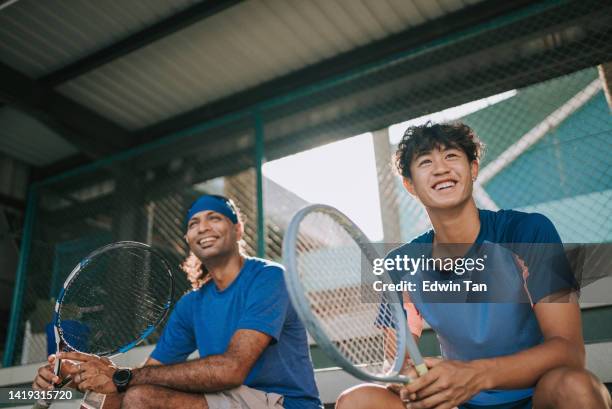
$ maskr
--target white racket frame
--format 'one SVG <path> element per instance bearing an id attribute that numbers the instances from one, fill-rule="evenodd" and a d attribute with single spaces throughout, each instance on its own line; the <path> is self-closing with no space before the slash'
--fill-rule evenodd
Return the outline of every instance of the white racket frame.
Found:
<path id="1" fill-rule="evenodd" d="M 358 245 L 370 262 L 379 256 L 364 233 L 343 213 L 331 206 L 322 204 L 312 204 L 301 209 L 293 217 L 288 227 L 284 237 L 282 250 L 285 279 L 289 295 L 298 315 L 317 344 L 335 363 L 360 380 L 410 384 L 411 380 L 408 376 L 400 374 L 407 352 L 420 376 L 427 372 L 422 356 L 412 336 L 408 329 L 400 295 L 395 292 L 387 294 L 392 298 L 389 304 L 391 312 L 400 326 L 397 330 L 397 355 L 387 376 L 378 376 L 367 372 L 357 365 L 353 365 L 330 340 L 316 316 L 312 312 L 297 271 L 297 257 L 296 250 L 300 223 L 311 213 L 324 213 L 343 226 Z M 385 272 L 378 278 L 385 282 L 392 283 L 391 277 Z"/>

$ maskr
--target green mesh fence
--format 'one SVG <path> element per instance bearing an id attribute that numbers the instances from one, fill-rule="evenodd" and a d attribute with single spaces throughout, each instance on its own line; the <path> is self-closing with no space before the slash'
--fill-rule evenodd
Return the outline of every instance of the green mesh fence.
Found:
<path id="1" fill-rule="evenodd" d="M 47 332 L 51 320 L 54 302 L 66 277 L 81 259 L 96 248 L 108 243 L 124 240 L 140 241 L 156 247 L 170 262 L 177 277 L 177 299 L 192 287 L 180 265 L 189 254 L 184 238 L 186 211 L 194 199 L 205 193 L 222 194 L 233 198 L 249 222 L 244 235 L 244 251 L 253 256 L 257 241 L 257 228 L 249 221 L 256 220 L 255 171 L 247 166 L 245 170 L 218 177 L 210 177 L 221 172 L 208 159 L 207 154 L 189 149 L 188 153 L 176 157 L 160 166 L 138 169 L 138 157 L 115 160 L 52 183 L 44 184 L 36 188 L 36 201 L 26 269 L 26 277 L 19 332 L 15 346 L 14 365 L 45 361 L 49 346 Z M 217 137 L 217 132 L 232 132 L 226 127 L 211 129 L 211 137 Z M 159 335 L 159 331 L 148 338 L 144 343 L 155 343 Z M 240 164 L 240 154 L 234 159 Z"/>
<path id="2" fill-rule="evenodd" d="M 361 225 L 373 241 L 405 242 L 430 226 L 422 206 L 408 195 L 391 169 L 390 158 L 403 132 L 409 124 L 461 120 L 473 127 L 487 147 L 474 193 L 479 207 L 491 209 L 509 208 L 541 212 L 552 219 L 565 242 L 609 242 L 612 238 L 612 111 L 606 93 L 612 81 L 608 62 L 612 61 L 612 6 L 605 1 L 557 2 L 550 1 L 452 36 L 405 50 L 384 61 L 373 61 L 369 66 L 258 105 L 254 109 L 194 127 L 141 150 L 129 152 L 35 186 L 25 249 L 28 256 L 22 266 L 24 280 L 11 353 L 4 363 L 19 364 L 43 361 L 48 353 L 45 327 L 51 320 L 52 298 L 75 262 L 99 245 L 120 240 L 136 240 L 157 246 L 171 261 L 179 278 L 179 295 L 191 288 L 178 266 L 188 253 L 184 240 L 183 216 L 192 200 L 202 193 L 219 193 L 232 197 L 246 216 L 245 251 L 255 256 L 258 240 L 264 240 L 266 257 L 280 261 L 283 234 L 294 212 L 309 202 L 323 202 L 337 206 Z M 264 186 L 265 236 L 258 237 L 255 141 L 255 117 L 262 121 L 265 146 Z"/>
<path id="3" fill-rule="evenodd" d="M 304 188 L 281 173 L 301 164 L 306 154 L 285 158 L 270 164 L 270 175 L 285 184 L 281 186 L 273 180 L 268 181 L 266 192 L 266 206 L 269 223 L 274 225 L 274 231 L 280 231 L 288 224 L 288 215 L 317 197 L 361 218 L 361 222 L 371 227 L 371 239 L 391 243 L 407 241 L 431 227 L 423 207 L 405 191 L 399 177 L 394 174 L 390 159 L 404 130 L 410 125 L 428 122 L 462 121 L 474 128 L 486 147 L 475 189 L 475 197 L 479 207 L 489 209 L 511 209 L 543 213 L 552 219 L 565 243 L 596 243 L 612 241 L 612 176 L 612 120 L 610 108 L 605 98 L 601 79 L 596 69 L 590 68 L 533 85 L 397 124 L 385 129 L 354 137 L 356 149 L 365 149 L 373 159 L 367 164 L 376 175 L 376 181 L 356 180 L 350 176 L 365 165 L 363 159 L 351 157 L 351 151 L 345 151 L 333 164 L 313 163 L 314 168 L 324 166 L 344 175 L 342 184 L 330 180 L 329 173 L 314 174 L 313 187 Z M 360 216 L 356 208 L 369 205 L 369 201 L 379 206 L 380 214 Z M 314 160 L 335 149 L 332 143 L 307 154 Z M 268 242 L 271 255 L 279 257 L 281 248 L 270 238 Z M 352 195 L 361 202 L 344 204 L 338 198 L 343 195 Z M 327 193 L 327 200 L 316 192 L 316 188 Z M 302 169 L 312 179 L 314 171 Z"/>

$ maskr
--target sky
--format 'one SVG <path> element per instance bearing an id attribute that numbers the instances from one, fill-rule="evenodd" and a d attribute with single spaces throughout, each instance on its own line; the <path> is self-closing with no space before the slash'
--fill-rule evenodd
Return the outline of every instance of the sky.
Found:
<path id="1" fill-rule="evenodd" d="M 372 241 L 382 240 L 383 236 L 378 187 L 372 139 L 372 133 L 366 133 L 265 163 L 262 170 L 265 176 L 309 202 L 326 204 L 336 207 L 354 221 Z M 390 126 L 389 131 L 389 139 L 393 145 L 397 144 L 408 126 L 423 124 L 430 120 L 436 123 L 445 122 L 457 119 L 516 95 L 516 90 L 506 92 Z"/>
<path id="2" fill-rule="evenodd" d="M 331 205 L 343 212 L 357 224 L 372 241 L 381 240 L 383 236 L 382 229 L 376 170 L 371 133 L 366 133 L 263 164 L 263 172 L 265 176 L 311 203 L 319 203 Z"/>

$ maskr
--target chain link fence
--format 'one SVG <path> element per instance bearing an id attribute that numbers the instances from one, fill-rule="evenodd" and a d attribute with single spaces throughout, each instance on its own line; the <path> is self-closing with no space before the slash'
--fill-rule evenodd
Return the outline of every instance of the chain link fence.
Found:
<path id="1" fill-rule="evenodd" d="M 98 246 L 123 239 L 149 243 L 162 251 L 177 270 L 179 295 L 191 288 L 178 266 L 189 253 L 183 238 L 186 209 L 202 193 L 224 194 L 234 199 L 246 217 L 245 252 L 255 256 L 258 240 L 265 240 L 266 258 L 281 260 L 283 234 L 294 212 L 311 201 L 324 202 L 337 206 L 362 225 L 373 241 L 405 242 L 429 227 L 423 207 L 405 192 L 399 178 L 393 174 L 390 159 L 403 132 L 410 124 L 461 120 L 472 127 L 487 146 L 474 194 L 480 207 L 491 209 L 507 208 L 541 212 L 552 219 L 565 242 L 609 242 L 612 238 L 612 114 L 609 90 L 612 79 L 608 63 L 612 60 L 612 6 L 606 2 L 585 1 L 577 2 L 547 2 L 445 39 L 430 42 L 339 77 L 270 101 L 249 112 L 220 119 L 139 151 L 133 151 L 39 184 L 33 190 L 28 215 L 30 222 L 22 250 L 28 254 L 21 266 L 24 280 L 16 334 L 10 363 L 14 365 L 43 361 L 48 353 L 47 327 L 51 321 L 53 301 L 62 283 L 76 262 Z M 258 237 L 257 219 L 258 201 L 255 141 L 257 120 L 262 124 L 266 158 L 263 201 L 265 236 Z M 157 333 L 146 342 L 156 342 Z M 292 155 L 316 147 L 313 151 Z"/>

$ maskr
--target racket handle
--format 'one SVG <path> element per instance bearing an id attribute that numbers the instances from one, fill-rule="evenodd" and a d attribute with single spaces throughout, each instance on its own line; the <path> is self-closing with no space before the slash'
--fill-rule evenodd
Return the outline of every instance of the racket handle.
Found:
<path id="1" fill-rule="evenodd" d="M 415 369 L 419 376 L 422 376 L 428 372 L 428 369 L 425 363 L 421 363 L 421 364 L 415 366 Z"/>
<path id="2" fill-rule="evenodd" d="M 32 407 L 32 409 L 46 409 L 50 407 L 54 401 L 50 400 L 39 399 Z M 72 379 L 71 377 L 67 377 L 58 384 L 54 385 L 55 389 L 60 389 L 70 382 Z"/>

